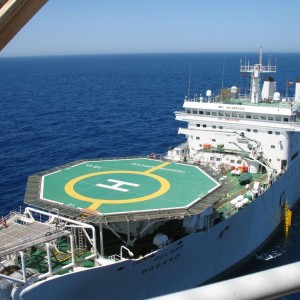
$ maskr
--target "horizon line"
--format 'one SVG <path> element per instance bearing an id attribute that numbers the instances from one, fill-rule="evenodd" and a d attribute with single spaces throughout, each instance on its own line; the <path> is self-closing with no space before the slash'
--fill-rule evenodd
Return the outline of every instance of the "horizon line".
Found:
<path id="1" fill-rule="evenodd" d="M 259 54 L 259 51 L 190 51 L 192 52 L 186 51 L 181 52 L 131 52 L 109 53 L 84 53 L 56 54 L 35 54 L 13 55 L 4 55 L 2 56 L 0 52 L 0 58 L 24 58 L 47 57 L 53 57 L 74 56 L 110 56 L 143 55 L 175 55 L 198 54 L 246 54 L 244 53 L 251 54 Z M 296 51 L 276 51 L 272 52 L 264 52 L 270 54 L 300 54 L 300 52 Z"/>

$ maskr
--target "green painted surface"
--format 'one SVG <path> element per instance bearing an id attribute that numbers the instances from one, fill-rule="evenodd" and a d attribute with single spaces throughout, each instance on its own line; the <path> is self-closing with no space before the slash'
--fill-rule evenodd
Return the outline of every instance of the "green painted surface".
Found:
<path id="1" fill-rule="evenodd" d="M 167 163 L 162 161 L 147 159 L 121 159 L 123 160 L 97 161 L 85 162 L 47 175 L 43 177 L 40 199 L 57 202 L 65 205 L 80 208 L 92 209 L 102 213 L 110 213 L 153 210 L 158 209 L 167 209 L 179 207 L 185 207 L 217 186 L 217 183 L 198 168 L 194 166 L 172 163 Z"/>

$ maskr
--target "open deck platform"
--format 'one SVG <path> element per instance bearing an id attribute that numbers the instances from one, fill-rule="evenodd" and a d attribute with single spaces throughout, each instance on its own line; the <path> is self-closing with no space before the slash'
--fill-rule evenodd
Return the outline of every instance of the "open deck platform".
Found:
<path id="1" fill-rule="evenodd" d="M 56 239 L 62 236 L 70 235 L 69 231 L 58 228 L 54 225 L 33 221 L 29 219 L 25 220 L 27 222 L 24 222 L 24 216 L 14 215 L 7 222 L 7 228 L 2 228 L 0 231 L 0 257 L 19 251 L 23 250 L 29 247 L 39 244 L 48 242 Z"/>

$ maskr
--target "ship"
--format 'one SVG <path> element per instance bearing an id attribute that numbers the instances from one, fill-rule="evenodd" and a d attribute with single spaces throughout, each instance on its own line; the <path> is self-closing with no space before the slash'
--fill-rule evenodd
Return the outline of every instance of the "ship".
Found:
<path id="1" fill-rule="evenodd" d="M 183 111 L 174 112 L 181 125 L 177 133 L 186 136 L 186 141 L 175 147 L 170 147 L 164 155 L 152 153 L 145 157 L 101 158 L 76 161 L 32 175 L 28 179 L 24 201 L 27 207 L 22 211 L 17 211 L 1 218 L 0 233 L 0 300 L 77 299 L 145 299 L 193 288 L 219 278 L 237 266 L 251 258 L 266 244 L 290 214 L 290 209 L 297 203 L 300 193 L 300 77 L 296 80 L 294 97 L 282 96 L 277 90 L 274 75 L 278 68 L 270 63 L 264 66 L 261 49 L 258 64 L 240 61 L 241 76 L 248 76 L 250 83 L 249 93 L 242 94 L 241 88 L 233 86 L 214 93 L 208 89 L 204 95 L 183 98 Z"/>

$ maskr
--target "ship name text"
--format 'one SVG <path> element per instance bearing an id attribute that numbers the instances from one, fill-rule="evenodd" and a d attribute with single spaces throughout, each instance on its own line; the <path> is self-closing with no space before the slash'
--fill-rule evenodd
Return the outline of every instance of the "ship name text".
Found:
<path id="1" fill-rule="evenodd" d="M 235 110 L 244 111 L 245 109 L 246 108 L 242 106 L 238 106 L 224 105 L 219 105 L 218 108 L 219 109 L 231 110 Z"/>
<path id="2" fill-rule="evenodd" d="M 231 117 L 226 118 L 218 117 L 218 120 L 223 121 L 225 121 L 232 122 L 230 121 L 239 122 L 239 119 L 237 118 L 229 118 Z"/>
<path id="3" fill-rule="evenodd" d="M 180 253 L 177 252 L 183 247 L 183 245 L 182 243 L 170 251 L 163 254 L 161 254 L 155 257 L 154 260 L 155 263 L 151 266 L 147 268 L 142 271 L 142 274 L 144 274 L 155 269 L 159 269 L 160 267 L 165 265 L 176 260 L 180 257 Z"/>

